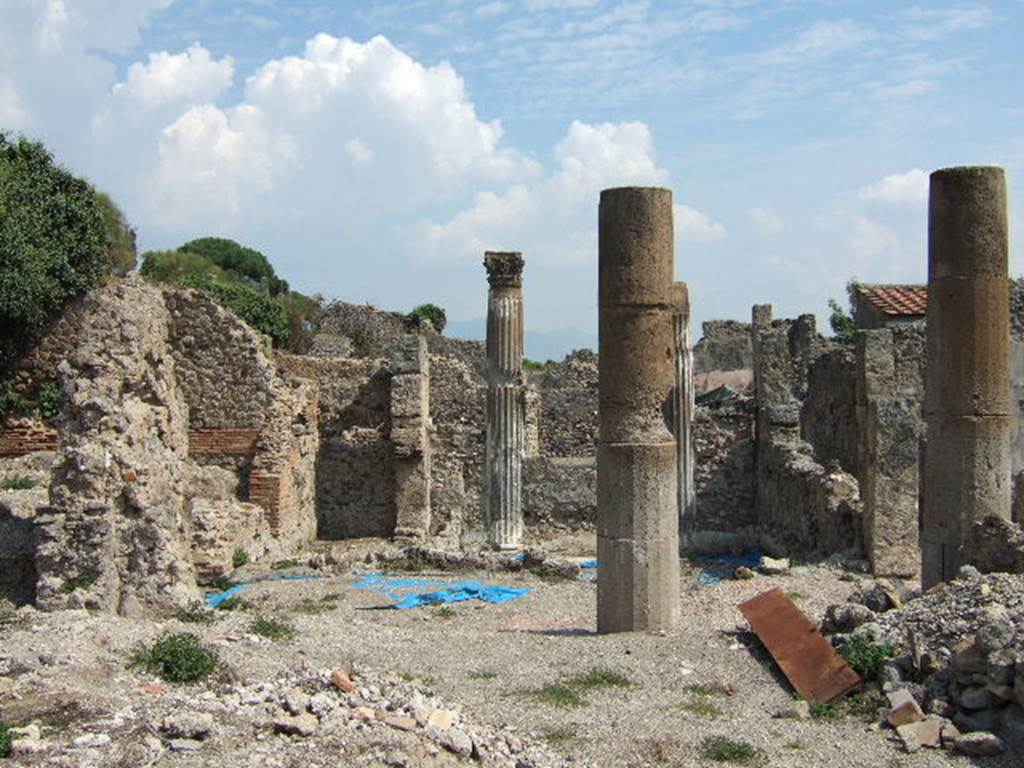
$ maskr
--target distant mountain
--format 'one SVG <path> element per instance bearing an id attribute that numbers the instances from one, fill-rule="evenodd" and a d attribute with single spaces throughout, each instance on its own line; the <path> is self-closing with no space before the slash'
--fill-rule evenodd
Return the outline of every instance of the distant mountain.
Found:
<path id="1" fill-rule="evenodd" d="M 541 362 L 550 359 L 560 361 L 571 352 L 577 349 L 588 348 L 596 351 L 598 342 L 597 334 L 577 329 L 556 329 L 545 331 L 525 331 L 526 357 Z M 460 321 L 449 321 L 445 329 L 445 335 L 460 338 L 484 340 L 486 336 L 486 318 L 474 318 Z"/>

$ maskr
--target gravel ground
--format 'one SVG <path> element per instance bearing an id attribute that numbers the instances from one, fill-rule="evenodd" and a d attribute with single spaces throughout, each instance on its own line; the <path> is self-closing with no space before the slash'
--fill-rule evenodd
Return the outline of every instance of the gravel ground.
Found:
<path id="1" fill-rule="evenodd" d="M 601 766 L 708 766 L 699 747 L 707 737 L 726 736 L 760 749 L 760 765 L 869 767 L 984 766 L 999 768 L 1024 765 L 1019 755 L 973 760 L 933 750 L 906 755 L 891 733 L 858 719 L 806 720 L 773 719 L 771 714 L 792 702 L 791 694 L 756 643 L 751 643 L 736 605 L 766 589 L 781 585 L 812 619 L 853 592 L 856 577 L 824 566 L 799 566 L 786 575 L 697 587 L 695 569 L 684 563 L 683 621 L 679 631 L 665 634 L 595 635 L 595 585 L 589 581 L 549 581 L 528 573 L 482 574 L 485 581 L 533 589 L 527 596 L 498 606 L 467 601 L 444 608 L 382 610 L 389 600 L 375 592 L 353 589 L 358 573 L 317 580 L 263 582 L 243 591 L 248 609 L 218 612 L 219 620 L 209 625 L 123 619 L 74 611 L 48 615 L 22 608 L 15 623 L 0 627 L 0 719 L 9 723 L 45 722 L 51 750 L 20 759 L 27 764 L 196 766 L 445 765 L 470 762 L 394 729 L 323 729 L 311 738 L 275 735 L 267 720 L 278 705 L 274 700 L 250 711 L 238 703 L 249 691 L 265 689 L 268 700 L 287 690 L 321 691 L 329 670 L 354 666 L 356 679 L 372 680 L 393 698 L 420 692 L 460 712 L 464 726 L 486 740 L 508 734 L 523 740 L 522 756 L 494 764 Z M 164 631 L 193 631 L 218 648 L 231 671 L 232 681 L 185 686 L 164 685 L 126 664 L 134 648 Z M 220 726 L 197 752 L 166 751 L 150 725 L 159 715 L 190 710 L 215 712 Z M 627 678 L 630 685 L 585 691 L 581 706 L 565 708 L 539 699 L 537 690 L 595 669 L 612 670 Z M 255 613 L 288 619 L 298 631 L 293 639 L 274 642 L 250 635 L 248 627 Z M 113 739 L 112 745 L 71 748 L 73 739 L 100 731 Z M 300 611 L 312 605 L 325 611 L 312 616 Z"/>

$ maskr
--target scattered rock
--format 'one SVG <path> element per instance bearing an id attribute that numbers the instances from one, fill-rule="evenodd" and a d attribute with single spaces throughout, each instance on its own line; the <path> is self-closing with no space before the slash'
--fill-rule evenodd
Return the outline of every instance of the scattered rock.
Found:
<path id="1" fill-rule="evenodd" d="M 473 740 L 466 732 L 458 728 L 442 729 L 436 726 L 428 726 L 425 733 L 433 740 L 452 753 L 467 757 L 471 756 L 473 752 Z"/>
<path id="2" fill-rule="evenodd" d="M 905 689 L 899 689 L 886 694 L 891 706 L 886 718 L 889 725 L 897 728 L 904 725 L 923 721 L 925 716 L 915 698 Z"/>
<path id="3" fill-rule="evenodd" d="M 746 566 L 739 566 L 734 569 L 733 577 L 738 580 L 750 580 L 755 578 L 756 576 L 755 572 Z"/>
<path id="4" fill-rule="evenodd" d="M 160 722 L 158 729 L 172 739 L 204 740 L 214 731 L 214 717 L 209 713 L 184 710 L 167 716 Z"/>
<path id="5" fill-rule="evenodd" d="M 973 732 L 961 735 L 955 742 L 956 750 L 968 756 L 993 756 L 998 755 L 1005 751 L 1005 745 L 1002 740 L 992 733 L 988 732 Z"/>
<path id="6" fill-rule="evenodd" d="M 791 705 L 783 708 L 772 714 L 773 718 L 783 719 L 808 720 L 811 716 L 809 703 L 805 700 L 796 701 Z"/>
<path id="7" fill-rule="evenodd" d="M 111 742 L 111 738 L 108 734 L 102 733 L 88 733 L 75 738 L 72 743 L 73 747 L 78 748 L 103 748 L 109 746 Z"/>
<path id="8" fill-rule="evenodd" d="M 203 745 L 201 741 L 193 739 L 182 738 L 180 739 L 170 739 L 167 746 L 174 752 L 194 752 L 200 750 Z"/>
<path id="9" fill-rule="evenodd" d="M 450 710 L 436 709 L 429 713 L 427 720 L 427 725 L 436 727 L 445 730 L 453 726 L 457 718 L 457 714 Z"/>
<path id="10" fill-rule="evenodd" d="M 312 736 L 317 730 L 319 724 L 317 717 L 311 714 L 302 714 L 298 716 L 284 716 L 276 718 L 273 722 L 274 730 L 279 733 L 304 737 Z"/>
<path id="11" fill-rule="evenodd" d="M 790 560 L 787 558 L 773 558 L 766 556 L 762 556 L 759 566 L 759 570 L 763 573 L 769 575 L 779 575 L 787 573 L 790 569 Z"/>
<path id="12" fill-rule="evenodd" d="M 351 673 L 341 669 L 337 669 L 332 672 L 330 678 L 330 682 L 334 684 L 340 690 L 347 693 L 354 691 L 356 686 L 352 679 Z"/>

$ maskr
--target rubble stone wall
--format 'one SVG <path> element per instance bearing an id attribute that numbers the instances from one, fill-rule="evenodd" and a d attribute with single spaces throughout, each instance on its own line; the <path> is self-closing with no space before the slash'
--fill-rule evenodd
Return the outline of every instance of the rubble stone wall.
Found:
<path id="1" fill-rule="evenodd" d="M 697 407 L 693 425 L 693 435 L 696 459 L 695 478 L 697 497 L 695 527 L 696 532 L 737 533 L 755 525 L 754 422 L 753 402 L 748 398 L 742 397 L 722 404 Z"/>
<path id="2" fill-rule="evenodd" d="M 59 435 L 57 429 L 38 420 L 27 418 L 10 418 L 0 428 L 0 456 L 22 456 L 30 453 L 53 451 L 59 447 Z"/>
<path id="3" fill-rule="evenodd" d="M 753 353 L 751 341 L 751 324 L 732 320 L 713 320 L 704 322 L 702 326 L 702 337 L 694 346 L 694 369 L 699 373 L 714 371 L 729 371 L 751 369 L 753 365 Z"/>
<path id="4" fill-rule="evenodd" d="M 838 462 L 844 470 L 854 475 L 858 474 L 858 450 L 856 408 L 856 363 L 852 348 L 838 348 L 818 356 L 809 367 L 807 393 L 801 407 L 801 437 L 813 446 L 815 458 L 821 463 Z"/>

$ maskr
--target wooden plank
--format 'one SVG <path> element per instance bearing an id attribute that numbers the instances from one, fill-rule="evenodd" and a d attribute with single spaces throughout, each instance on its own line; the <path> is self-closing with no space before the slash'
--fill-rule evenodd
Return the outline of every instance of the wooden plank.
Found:
<path id="1" fill-rule="evenodd" d="M 801 611 L 779 587 L 763 593 L 740 605 L 739 609 L 799 694 L 809 701 L 827 703 L 860 686 L 862 681 L 859 675 L 852 669 Z"/>

